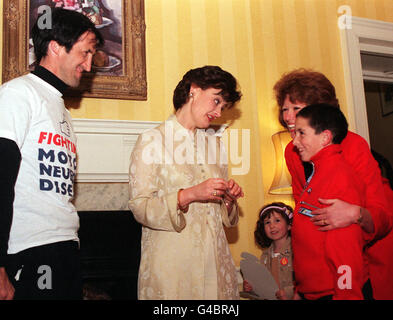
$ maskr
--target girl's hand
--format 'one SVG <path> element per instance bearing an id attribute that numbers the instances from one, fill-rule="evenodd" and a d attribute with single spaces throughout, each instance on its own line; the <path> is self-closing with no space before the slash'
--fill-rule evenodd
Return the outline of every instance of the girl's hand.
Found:
<path id="1" fill-rule="evenodd" d="M 294 300 L 302 300 L 301 296 L 296 292 L 295 293 L 293 299 Z"/>
<path id="2" fill-rule="evenodd" d="M 288 300 L 288 299 L 285 294 L 284 290 L 279 290 L 276 292 L 276 296 L 278 300 Z"/>
<path id="3" fill-rule="evenodd" d="M 247 280 L 243 280 L 243 291 L 248 292 L 254 291 L 253 290 L 253 289 L 251 285 Z"/>

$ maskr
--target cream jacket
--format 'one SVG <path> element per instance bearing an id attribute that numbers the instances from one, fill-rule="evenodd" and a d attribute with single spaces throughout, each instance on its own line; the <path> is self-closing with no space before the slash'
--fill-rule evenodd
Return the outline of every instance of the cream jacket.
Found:
<path id="1" fill-rule="evenodd" d="M 138 222 L 142 224 L 141 259 L 138 283 L 138 299 L 204 299 L 214 297 L 218 299 L 239 299 L 236 271 L 223 227 L 234 227 L 238 221 L 238 208 L 236 203 L 229 215 L 224 203 L 200 202 L 191 203 L 186 214 L 177 209 L 177 194 L 179 189 L 194 186 L 210 178 L 220 178 L 227 179 L 227 162 L 225 150 L 221 139 L 207 130 L 198 130 L 193 134 L 181 126 L 173 114 L 161 125 L 140 135 L 131 156 L 130 173 L 130 196 L 129 207 Z"/>

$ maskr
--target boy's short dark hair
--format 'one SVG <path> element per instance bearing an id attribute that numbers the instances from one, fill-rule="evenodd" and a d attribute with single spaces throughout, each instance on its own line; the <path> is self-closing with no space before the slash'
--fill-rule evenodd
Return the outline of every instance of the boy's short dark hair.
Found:
<path id="1" fill-rule="evenodd" d="M 343 141 L 347 134 L 348 130 L 348 124 L 346 119 L 344 115 L 338 107 L 327 104 L 314 104 L 304 107 L 297 113 L 296 117 L 301 117 L 308 120 L 309 126 L 314 129 L 317 135 L 325 130 L 331 131 L 333 137 L 332 142 L 334 144 L 339 144 Z"/>
<path id="2" fill-rule="evenodd" d="M 192 84 L 194 84 L 204 90 L 211 88 L 221 89 L 220 94 L 230 107 L 234 105 L 241 97 L 240 91 L 237 91 L 237 82 L 233 75 L 217 66 L 206 66 L 189 70 L 178 84 L 174 91 L 173 102 L 175 110 L 177 110 L 183 106 L 189 99 L 189 91 Z"/>
<path id="3" fill-rule="evenodd" d="M 32 29 L 32 36 L 34 47 L 34 51 L 38 65 L 40 63 L 41 59 L 47 55 L 48 46 L 50 41 L 54 40 L 60 45 L 65 47 L 68 54 L 73 46 L 79 39 L 81 35 L 88 31 L 94 33 L 97 41 L 97 46 L 103 46 L 104 40 L 100 33 L 96 28 L 93 22 L 86 16 L 76 11 L 57 8 L 51 8 L 51 28 L 40 28 L 39 24 L 40 18 L 43 14 L 47 15 L 46 11 L 39 16 Z"/>

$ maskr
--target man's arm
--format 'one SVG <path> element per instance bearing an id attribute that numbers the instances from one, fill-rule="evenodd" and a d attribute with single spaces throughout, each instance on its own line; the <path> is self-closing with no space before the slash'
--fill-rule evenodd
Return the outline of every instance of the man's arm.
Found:
<path id="1" fill-rule="evenodd" d="M 14 189 L 20 165 L 21 159 L 20 151 L 17 145 L 14 141 L 0 137 L 0 155 L 1 153 L 0 162 L 0 300 L 5 299 L 12 299 L 14 290 L 5 271 L 9 237 L 13 214 Z"/>
<path id="2" fill-rule="evenodd" d="M 14 189 L 21 159 L 21 155 L 18 147 L 14 141 L 0 137 L 0 154 L 2 155 L 0 158 L 0 266 L 4 266 L 4 261 L 7 254 L 9 236 L 13 213 Z"/>

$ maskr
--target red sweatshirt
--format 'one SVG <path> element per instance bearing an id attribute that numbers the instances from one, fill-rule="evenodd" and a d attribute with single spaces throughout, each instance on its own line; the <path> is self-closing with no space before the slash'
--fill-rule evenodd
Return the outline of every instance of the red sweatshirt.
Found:
<path id="1" fill-rule="evenodd" d="M 393 300 L 393 230 L 384 239 L 379 240 L 366 250 L 366 253 L 369 261 L 369 270 L 371 282 L 372 285 L 374 298 L 378 300 Z M 385 194 L 389 202 L 389 207 L 393 215 L 393 191 L 390 187 L 388 180 L 383 178 Z"/>
<path id="2" fill-rule="evenodd" d="M 393 241 L 391 233 L 393 218 L 392 205 L 388 206 L 388 197 L 386 192 L 384 197 L 384 187 L 382 182 L 380 170 L 377 163 L 373 157 L 366 141 L 358 135 L 349 131 L 347 136 L 341 144 L 343 156 L 349 165 L 355 170 L 357 175 L 366 184 L 366 192 L 364 198 L 366 202 L 365 206 L 369 211 L 373 219 L 375 230 L 374 234 L 363 233 L 364 239 L 377 241 L 372 247 L 366 248 L 365 255 L 369 269 L 369 276 L 373 289 L 374 298 L 379 299 L 393 299 L 393 286 L 385 286 L 386 281 L 393 283 L 393 254 Z M 304 169 L 300 158 L 292 142 L 287 145 L 285 152 L 285 156 L 288 169 L 292 176 L 292 185 L 295 201 L 297 201 L 305 183 L 305 178 Z M 383 239 L 388 233 L 389 237 Z"/>
<path id="3" fill-rule="evenodd" d="M 303 209 L 314 210 L 313 206 L 322 207 L 317 198 L 338 198 L 353 204 L 364 206 L 362 195 L 364 191 L 362 182 L 357 178 L 355 173 L 342 157 L 340 145 L 331 145 L 324 148 L 310 159 L 314 166 L 313 173 L 301 194 L 298 197 L 293 220 L 292 233 L 292 243 L 294 259 L 294 268 L 296 283 L 296 290 L 302 293 L 308 299 L 316 299 L 328 295 L 333 295 L 333 299 L 347 300 L 352 299 L 363 299 L 362 290 L 364 282 L 363 248 L 364 243 L 360 226 L 354 224 L 348 227 L 324 232 L 318 231 L 318 227 L 311 222 L 309 216 L 299 213 Z"/>
<path id="4" fill-rule="evenodd" d="M 366 141 L 360 136 L 349 131 L 346 137 L 341 144 L 343 157 L 354 170 L 359 178 L 366 184 L 366 192 L 364 197 L 366 201 L 365 207 L 371 214 L 374 224 L 375 230 L 374 234 L 369 234 L 365 235 L 365 239 L 369 240 L 382 238 L 388 234 L 392 228 L 393 224 L 393 217 L 390 212 L 384 192 L 380 170 L 376 161 L 371 154 L 370 149 Z M 285 152 L 286 163 L 289 171 L 292 177 L 292 187 L 295 200 L 297 202 L 300 194 L 305 184 L 305 178 L 304 169 L 300 158 L 292 141 L 287 146 Z"/>

